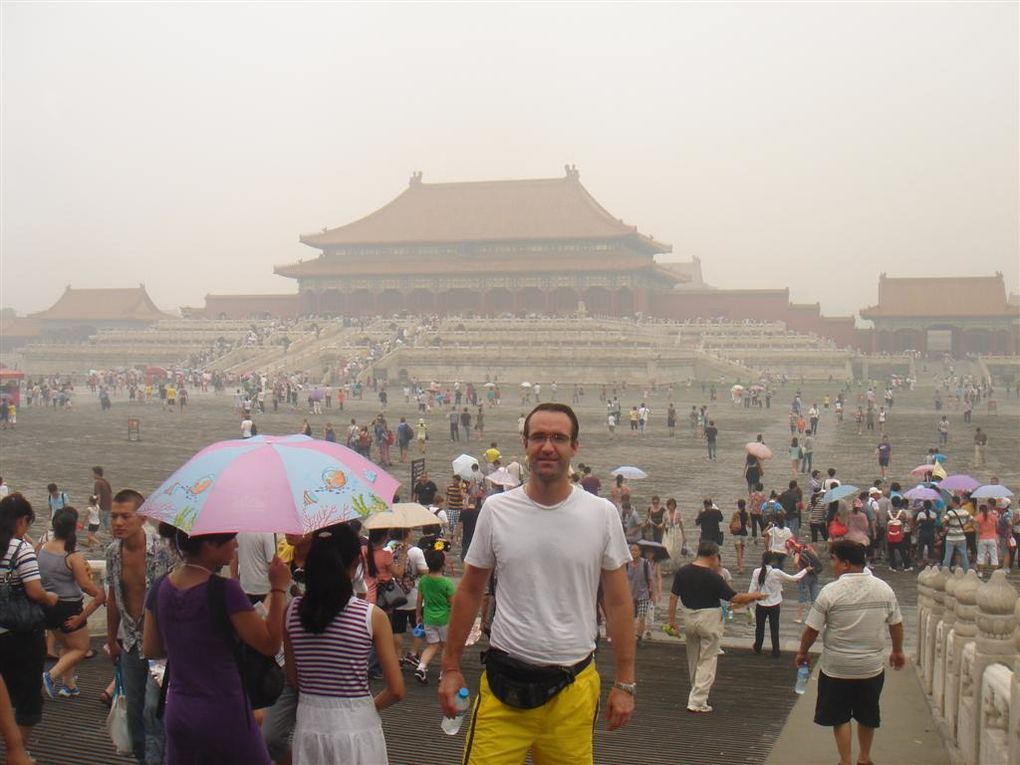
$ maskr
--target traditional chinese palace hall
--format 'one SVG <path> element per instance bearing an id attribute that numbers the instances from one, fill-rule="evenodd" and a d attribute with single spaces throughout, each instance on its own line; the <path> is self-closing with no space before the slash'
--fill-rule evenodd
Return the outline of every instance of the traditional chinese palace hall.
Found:
<path id="1" fill-rule="evenodd" d="M 425 184 L 420 173 L 413 174 L 408 187 L 390 203 L 360 220 L 300 237 L 301 242 L 321 252 L 313 259 L 274 268 L 277 274 L 297 280 L 304 314 L 379 315 L 399 312 L 499 314 L 503 313 L 576 314 L 581 306 L 594 315 L 631 315 L 652 312 L 659 299 L 669 296 L 683 276 L 654 262 L 654 255 L 673 249 L 611 215 L 581 184 L 577 169 L 569 165 L 563 178 Z"/>

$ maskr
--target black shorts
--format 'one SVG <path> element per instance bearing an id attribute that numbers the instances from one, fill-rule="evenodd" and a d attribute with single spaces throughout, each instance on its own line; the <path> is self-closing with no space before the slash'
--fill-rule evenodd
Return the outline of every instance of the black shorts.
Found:
<path id="1" fill-rule="evenodd" d="M 408 625 L 413 628 L 418 624 L 415 610 L 394 610 L 389 613 L 392 630 L 394 634 L 406 634 Z"/>
<path id="2" fill-rule="evenodd" d="M 14 709 L 16 723 L 21 726 L 31 726 L 41 722 L 43 705 L 40 677 L 44 667 L 45 641 L 42 629 L 29 632 L 0 633 L 0 670 Z"/>
<path id="3" fill-rule="evenodd" d="M 832 678 L 819 671 L 818 692 L 814 721 L 818 725 L 831 727 L 843 725 L 853 718 L 860 724 L 872 728 L 880 728 L 880 716 L 879 701 L 884 682 L 884 671 L 873 677 L 864 679 L 850 679 Z"/>
<path id="4" fill-rule="evenodd" d="M 45 629 L 58 630 L 66 634 L 70 634 L 86 627 L 88 623 L 84 623 L 79 627 L 75 629 L 69 629 L 64 626 L 65 621 L 69 618 L 83 612 L 83 600 L 78 600 L 70 601 L 60 600 L 54 607 L 44 607 L 45 615 Z"/>

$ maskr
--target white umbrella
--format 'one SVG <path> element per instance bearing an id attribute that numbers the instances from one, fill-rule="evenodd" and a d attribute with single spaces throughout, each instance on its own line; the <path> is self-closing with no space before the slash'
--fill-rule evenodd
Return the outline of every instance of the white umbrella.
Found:
<path id="1" fill-rule="evenodd" d="M 471 469 L 473 465 L 478 465 L 479 461 L 476 457 L 466 454 L 462 454 L 452 461 L 453 472 L 457 475 L 466 480 L 471 480 L 477 476 L 478 472 Z"/>
<path id="2" fill-rule="evenodd" d="M 520 384 L 521 387 L 528 388 L 532 387 L 532 383 L 525 381 Z"/>
<path id="3" fill-rule="evenodd" d="M 370 530 L 375 529 L 400 528 L 413 528 L 431 525 L 439 523 L 437 517 L 425 507 L 417 503 L 395 503 L 389 510 L 373 514 L 364 521 L 363 528 Z"/>
<path id="4" fill-rule="evenodd" d="M 637 467 L 633 466 L 621 466 L 609 472 L 612 476 L 622 475 L 624 478 L 632 480 L 638 480 L 647 478 L 649 476 L 644 471 Z"/>
<path id="5" fill-rule="evenodd" d="M 496 387 L 496 384 L 492 382 L 486 382 L 485 384 L 484 382 L 484 387 L 488 388 L 492 388 Z"/>
<path id="6" fill-rule="evenodd" d="M 505 468 L 499 468 L 486 476 L 486 480 L 496 485 L 502 486 L 505 488 L 513 488 L 520 485 L 520 481 Z"/>
<path id="7" fill-rule="evenodd" d="M 1013 492 L 1006 487 L 1000 484 L 990 484 L 982 486 L 971 492 L 971 498 L 1007 498 L 1013 496 Z"/>

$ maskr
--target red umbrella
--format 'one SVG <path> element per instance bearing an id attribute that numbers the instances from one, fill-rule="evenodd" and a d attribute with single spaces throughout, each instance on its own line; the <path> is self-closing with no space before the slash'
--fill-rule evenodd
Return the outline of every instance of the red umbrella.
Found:
<path id="1" fill-rule="evenodd" d="M 763 443 L 756 441 L 747 443 L 745 446 L 746 451 L 759 459 L 763 460 L 772 458 L 773 454 L 771 450 Z"/>

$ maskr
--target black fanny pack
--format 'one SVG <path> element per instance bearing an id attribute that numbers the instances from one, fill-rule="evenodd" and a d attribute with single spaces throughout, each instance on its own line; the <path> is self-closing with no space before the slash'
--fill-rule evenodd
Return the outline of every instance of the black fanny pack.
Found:
<path id="1" fill-rule="evenodd" d="M 544 705 L 566 687 L 573 683 L 577 675 L 592 662 L 593 653 L 573 666 L 539 666 L 526 663 L 515 659 L 499 649 L 491 648 L 481 654 L 489 686 L 494 695 L 504 704 L 519 709 L 533 709 Z"/>

